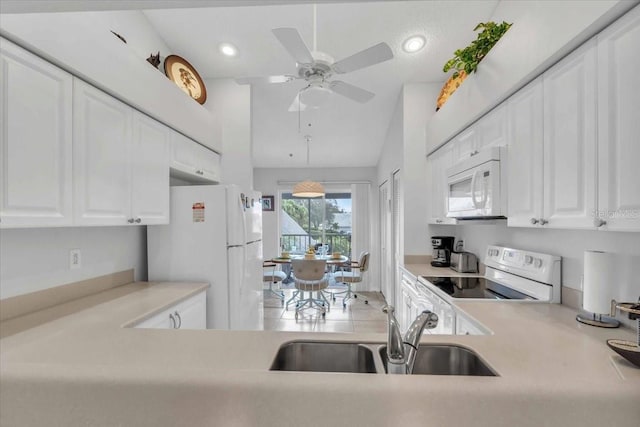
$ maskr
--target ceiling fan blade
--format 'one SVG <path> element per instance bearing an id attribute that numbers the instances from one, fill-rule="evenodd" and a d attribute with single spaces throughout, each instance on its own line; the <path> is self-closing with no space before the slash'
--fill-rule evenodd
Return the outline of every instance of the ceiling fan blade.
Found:
<path id="1" fill-rule="evenodd" d="M 298 77 L 291 75 L 280 75 L 278 76 L 256 77 L 248 77 L 236 78 L 235 81 L 239 84 L 258 84 L 281 83 L 285 83 L 289 82 L 298 78 Z"/>
<path id="2" fill-rule="evenodd" d="M 291 104 L 288 110 L 290 112 L 292 112 L 305 111 L 306 107 L 305 103 L 300 102 L 300 92 L 298 92 L 298 93 Z"/>
<path id="3" fill-rule="evenodd" d="M 336 93 L 346 97 L 360 103 L 365 103 L 372 99 L 375 95 L 374 93 L 342 81 L 332 81 L 331 84 L 331 89 Z"/>
<path id="4" fill-rule="evenodd" d="M 393 58 L 393 54 L 391 48 L 385 43 L 383 42 L 378 44 L 339 61 L 333 64 L 332 68 L 336 73 L 341 74 L 346 73 L 360 69 L 386 61 Z"/>
<path id="5" fill-rule="evenodd" d="M 313 57 L 296 28 L 277 28 L 272 30 L 272 31 L 276 37 L 289 53 L 296 61 L 297 63 L 310 64 L 314 62 Z"/>

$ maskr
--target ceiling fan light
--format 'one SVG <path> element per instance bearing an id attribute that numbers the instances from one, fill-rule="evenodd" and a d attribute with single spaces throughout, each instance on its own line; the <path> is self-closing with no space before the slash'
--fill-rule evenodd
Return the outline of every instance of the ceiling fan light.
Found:
<path id="1" fill-rule="evenodd" d="M 416 52 L 420 50 L 424 47 L 426 40 L 422 35 L 418 35 L 408 38 L 403 44 L 403 49 L 405 52 L 412 53 Z"/>
<path id="2" fill-rule="evenodd" d="M 318 182 L 306 180 L 296 184 L 293 189 L 292 195 L 295 197 L 310 198 L 321 197 L 325 195 L 325 190 L 322 184 Z"/>
<path id="3" fill-rule="evenodd" d="M 300 97 L 300 102 L 307 106 L 314 108 L 320 107 L 325 104 L 328 100 L 332 92 L 331 90 L 322 86 L 318 85 L 312 85 L 301 92 Z"/>
<path id="4" fill-rule="evenodd" d="M 219 45 L 219 49 L 222 54 L 229 57 L 233 57 L 237 56 L 238 53 L 238 49 L 233 45 L 229 43 L 223 43 Z"/>

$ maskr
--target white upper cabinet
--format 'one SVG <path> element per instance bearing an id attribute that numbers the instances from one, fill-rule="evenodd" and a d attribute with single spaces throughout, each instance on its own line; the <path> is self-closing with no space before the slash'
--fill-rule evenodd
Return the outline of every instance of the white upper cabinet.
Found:
<path id="1" fill-rule="evenodd" d="M 474 153 L 490 147 L 498 147 L 506 145 L 507 123 L 506 109 L 506 104 L 502 103 L 479 120 L 476 124 L 476 136 Z"/>
<path id="2" fill-rule="evenodd" d="M 133 140 L 131 161 L 132 179 L 132 216 L 135 222 L 146 224 L 169 224 L 170 199 L 169 181 L 170 137 L 171 129 L 139 112 L 135 111 L 133 125 Z"/>
<path id="3" fill-rule="evenodd" d="M 71 225 L 72 218 L 72 76 L 47 62 L 2 39 L 0 46 L 0 133 L 0 222 L 1 228 L 16 227 L 41 227 Z"/>
<path id="4" fill-rule="evenodd" d="M 468 158 L 487 148 L 507 145 L 506 144 L 507 122 L 506 107 L 504 103 L 495 108 L 459 134 L 448 143 L 452 145 L 452 154 L 454 163 Z"/>
<path id="5" fill-rule="evenodd" d="M 593 215 L 596 208 L 596 88 L 596 52 L 595 39 L 591 39 L 543 75 L 544 93 L 544 205 L 542 222 L 553 228 L 594 228 Z"/>
<path id="6" fill-rule="evenodd" d="M 449 143 L 452 147 L 453 163 L 468 158 L 476 153 L 477 143 L 476 123 L 463 131 L 455 137 Z"/>
<path id="7" fill-rule="evenodd" d="M 600 227 L 605 230 L 640 230 L 640 91 L 635 81 L 640 65 L 640 8 L 637 7 L 597 36 L 598 46 L 598 168 L 599 183 L 598 212 L 595 225 L 600 225 L 598 218 L 607 222 Z"/>
<path id="8" fill-rule="evenodd" d="M 165 224 L 169 222 L 169 129 L 94 87 L 76 79 L 74 85 L 74 196 L 75 224 L 80 225 L 90 225 Z"/>
<path id="9" fill-rule="evenodd" d="M 206 183 L 218 183 L 221 179 L 221 173 L 220 156 L 216 153 L 202 146 L 190 139 L 177 132 L 173 132 L 171 136 L 171 163 L 172 174 L 177 177 L 188 181 Z"/>
<path id="10" fill-rule="evenodd" d="M 452 143 L 449 143 L 442 147 L 428 157 L 427 162 L 430 168 L 430 208 L 430 213 L 428 221 L 429 224 L 455 224 L 457 220 L 447 217 L 447 188 L 446 169 L 453 165 Z"/>
<path id="11" fill-rule="evenodd" d="M 508 149 L 507 167 L 508 183 L 508 226 L 534 226 L 542 215 L 543 165 L 543 95 L 542 80 L 538 78 L 507 100 L 507 131 L 509 144 Z"/>
<path id="12" fill-rule="evenodd" d="M 73 147 L 74 157 L 74 204 L 76 225 L 126 225 L 131 218 L 131 196 L 132 192 L 130 163 L 132 134 L 132 108 L 103 92 L 75 78 L 74 83 L 74 142 Z"/>

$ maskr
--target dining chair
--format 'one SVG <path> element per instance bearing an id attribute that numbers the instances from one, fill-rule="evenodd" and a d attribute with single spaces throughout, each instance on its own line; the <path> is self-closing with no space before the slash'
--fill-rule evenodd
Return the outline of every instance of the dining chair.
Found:
<path id="1" fill-rule="evenodd" d="M 300 299 L 296 301 L 295 314 L 295 319 L 297 320 L 301 311 L 311 308 L 318 310 L 324 319 L 326 313 L 330 308 L 328 302 L 322 295 L 322 290 L 327 288 L 328 284 L 328 279 L 325 273 L 326 265 L 326 260 L 322 259 L 315 259 L 311 260 L 303 259 L 293 259 L 292 264 L 293 276 L 296 288 L 301 294 Z M 308 298 L 305 298 L 305 292 L 309 292 Z M 317 297 L 314 298 L 313 292 L 317 292 Z"/>
<path id="2" fill-rule="evenodd" d="M 280 299 L 282 305 L 284 305 L 284 293 L 281 289 L 274 290 L 273 286 L 286 279 L 287 275 L 283 272 L 276 269 L 277 264 L 273 262 L 269 261 L 263 261 L 263 282 L 269 282 L 269 289 L 264 290 L 267 292 L 274 295 Z"/>
<path id="3" fill-rule="evenodd" d="M 352 284 L 357 283 L 361 283 L 363 280 L 363 275 L 368 271 L 369 263 L 369 252 L 363 251 L 360 256 L 358 261 L 351 261 L 349 267 L 350 267 L 350 271 L 339 270 L 334 275 L 336 282 L 343 283 L 348 286 L 345 291 L 332 293 L 332 298 L 335 303 L 335 295 L 346 294 L 343 298 L 343 308 L 346 308 L 346 304 L 349 299 L 359 297 L 352 289 Z M 368 300 L 366 298 L 363 303 L 368 304 Z"/>

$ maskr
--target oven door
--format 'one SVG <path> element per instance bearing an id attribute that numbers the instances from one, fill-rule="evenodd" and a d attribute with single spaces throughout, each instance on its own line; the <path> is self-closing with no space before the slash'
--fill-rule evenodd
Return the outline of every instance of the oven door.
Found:
<path id="1" fill-rule="evenodd" d="M 500 208 L 500 160 L 491 160 L 482 164 L 447 177 L 447 217 L 457 218 L 500 217 L 504 215 Z"/>

